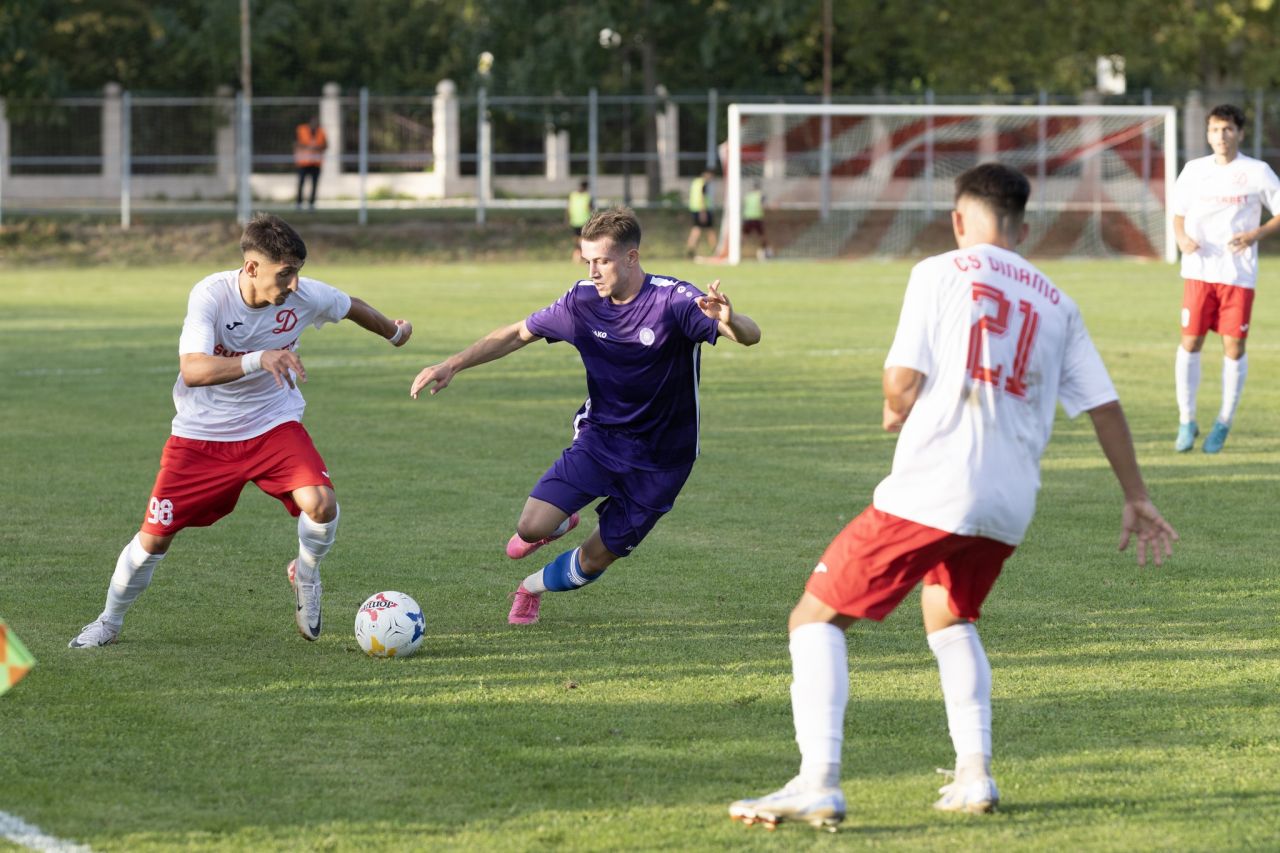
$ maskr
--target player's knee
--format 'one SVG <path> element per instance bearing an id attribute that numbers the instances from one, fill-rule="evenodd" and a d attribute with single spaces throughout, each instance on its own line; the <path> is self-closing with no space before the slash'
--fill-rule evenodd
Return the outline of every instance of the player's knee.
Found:
<path id="1" fill-rule="evenodd" d="M 335 493 L 330 489 L 321 487 L 310 491 L 306 495 L 301 495 L 302 499 L 297 501 L 300 508 L 316 523 L 325 524 L 331 522 L 337 518 L 339 509 Z"/>

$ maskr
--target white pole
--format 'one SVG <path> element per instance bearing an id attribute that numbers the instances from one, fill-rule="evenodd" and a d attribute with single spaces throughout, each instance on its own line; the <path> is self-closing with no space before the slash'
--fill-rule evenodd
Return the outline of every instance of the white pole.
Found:
<path id="1" fill-rule="evenodd" d="M 588 99 L 588 118 L 589 122 L 588 135 L 588 191 L 594 203 L 598 203 L 598 193 L 597 184 L 598 178 L 599 160 L 598 96 L 597 89 L 593 87 L 589 90 Z"/>
<path id="2" fill-rule="evenodd" d="M 726 165 L 727 175 L 724 217 L 728 240 L 728 264 L 737 265 L 741 262 L 742 226 L 741 199 L 741 143 L 740 110 L 738 104 L 731 104 L 728 109 L 728 161 Z"/>
<path id="3" fill-rule="evenodd" d="M 482 226 L 486 224 L 486 200 L 489 189 L 488 185 L 490 175 L 489 124 L 487 116 L 487 93 L 485 87 L 479 87 L 477 95 L 477 150 L 476 173 L 476 224 Z"/>
<path id="4" fill-rule="evenodd" d="M 1172 201 L 1178 168 L 1177 157 L 1177 124 L 1176 111 L 1169 107 L 1165 115 L 1164 130 L 1164 155 L 1166 234 L 1165 261 L 1172 264 L 1178 261 L 1178 255 L 1176 241 L 1173 225 Z"/>
<path id="5" fill-rule="evenodd" d="M 367 194 L 366 190 L 368 169 L 368 91 L 367 87 L 361 87 L 359 91 L 358 165 L 359 175 L 359 201 L 358 224 L 363 226 L 367 224 L 368 217 L 367 208 Z"/>
<path id="6" fill-rule="evenodd" d="M 122 95 L 121 112 L 121 179 L 120 184 L 121 202 L 121 227 L 125 230 L 129 229 L 131 221 L 131 94 L 127 89 Z"/>
<path id="7" fill-rule="evenodd" d="M 241 92 L 236 95 L 239 137 L 237 147 L 238 183 L 237 206 L 237 220 L 242 225 L 246 225 L 251 217 L 252 196 L 250 183 L 252 170 L 252 140 L 250 100 Z"/>

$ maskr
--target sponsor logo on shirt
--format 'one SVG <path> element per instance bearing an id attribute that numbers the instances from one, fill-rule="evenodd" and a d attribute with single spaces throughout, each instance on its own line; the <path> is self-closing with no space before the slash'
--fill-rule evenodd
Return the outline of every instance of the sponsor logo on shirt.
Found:
<path id="1" fill-rule="evenodd" d="M 236 321 L 230 324 L 226 324 L 225 328 L 229 331 L 234 330 L 235 328 L 245 324 L 241 321 Z"/>
<path id="2" fill-rule="evenodd" d="M 599 330 L 593 330 L 593 334 L 597 337 L 605 340 L 608 336 L 607 332 Z"/>

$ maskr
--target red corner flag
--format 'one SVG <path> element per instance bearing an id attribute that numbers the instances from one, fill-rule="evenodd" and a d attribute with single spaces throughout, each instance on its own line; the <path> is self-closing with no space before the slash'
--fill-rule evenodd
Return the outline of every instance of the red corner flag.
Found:
<path id="1" fill-rule="evenodd" d="M 24 677 L 35 664 L 35 660 L 20 640 L 11 630 L 4 621 L 0 619 L 0 694 L 4 693 Z"/>

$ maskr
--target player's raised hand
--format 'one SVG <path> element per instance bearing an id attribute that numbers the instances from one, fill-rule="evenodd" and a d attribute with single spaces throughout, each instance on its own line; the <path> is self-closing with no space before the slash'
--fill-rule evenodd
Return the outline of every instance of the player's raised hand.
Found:
<path id="1" fill-rule="evenodd" d="M 732 306 L 728 297 L 719 290 L 720 282 L 717 278 L 708 287 L 708 293 L 697 300 L 698 306 L 708 317 L 727 324 L 732 320 Z"/>
<path id="2" fill-rule="evenodd" d="M 1172 543 L 1180 538 L 1177 533 L 1163 518 L 1158 510 L 1150 500 L 1144 499 L 1136 501 L 1126 501 L 1122 514 L 1122 531 L 1118 550 L 1125 551 L 1133 534 L 1137 536 L 1136 554 L 1138 566 L 1145 566 L 1149 554 L 1157 566 L 1172 554 Z"/>
<path id="3" fill-rule="evenodd" d="M 410 394 L 415 400 L 424 388 L 428 389 L 429 394 L 434 395 L 449 385 L 456 371 L 445 362 L 422 369 L 411 384 Z M 429 387 L 434 383 L 434 387 Z"/>
<path id="4" fill-rule="evenodd" d="M 282 387 L 286 384 L 291 388 L 295 388 L 294 373 L 300 382 L 306 382 L 306 372 L 300 358 L 291 350 L 264 350 L 260 368 L 272 374 L 278 387 Z"/>

